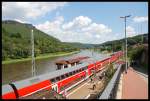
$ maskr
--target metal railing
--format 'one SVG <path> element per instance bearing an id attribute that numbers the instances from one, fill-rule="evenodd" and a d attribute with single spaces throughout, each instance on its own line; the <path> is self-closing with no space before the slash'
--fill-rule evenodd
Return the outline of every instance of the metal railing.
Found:
<path id="1" fill-rule="evenodd" d="M 123 70 L 124 70 L 123 65 L 124 64 L 117 64 L 116 67 L 117 65 L 117 69 L 115 73 L 110 81 L 104 90 L 101 95 L 98 96 L 100 96 L 99 99 L 114 99 L 116 97 L 118 82 L 119 84 L 119 79 Z"/>

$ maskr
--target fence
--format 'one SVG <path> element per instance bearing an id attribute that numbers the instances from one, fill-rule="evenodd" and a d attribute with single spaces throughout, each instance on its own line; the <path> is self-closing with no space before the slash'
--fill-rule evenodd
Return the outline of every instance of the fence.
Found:
<path id="1" fill-rule="evenodd" d="M 100 96 L 99 99 L 114 99 L 116 96 L 117 89 L 119 81 L 119 79 L 123 70 L 124 70 L 123 65 L 124 64 L 117 64 L 116 67 L 117 65 L 117 70 L 108 84 L 102 93 L 103 94 L 98 95 Z"/>

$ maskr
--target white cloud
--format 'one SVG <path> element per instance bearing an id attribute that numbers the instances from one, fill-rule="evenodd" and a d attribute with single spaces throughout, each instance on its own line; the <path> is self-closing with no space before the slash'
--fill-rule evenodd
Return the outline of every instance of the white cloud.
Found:
<path id="1" fill-rule="evenodd" d="M 91 19 L 85 16 L 79 16 L 74 19 L 73 20 L 73 21 L 67 23 L 62 26 L 63 29 L 67 30 L 68 29 L 77 28 L 81 28 L 89 25 L 92 21 Z"/>
<path id="2" fill-rule="evenodd" d="M 127 37 L 131 37 L 136 35 L 135 29 L 133 27 L 129 26 L 126 27 Z"/>
<path id="3" fill-rule="evenodd" d="M 36 28 L 37 28 L 45 32 L 46 33 L 51 34 L 55 36 L 55 34 L 62 32 L 61 27 L 62 24 L 64 20 L 63 16 L 59 16 L 55 18 L 54 21 L 46 21 L 45 23 L 36 25 L 35 24 Z"/>
<path id="4" fill-rule="evenodd" d="M 90 43 L 100 43 L 106 41 L 107 37 L 106 36 L 110 34 L 113 31 L 105 25 L 103 24 L 98 24 L 94 22 L 89 18 L 85 16 L 80 16 L 73 19 L 72 22 L 64 23 L 64 18 L 62 16 L 58 16 L 58 17 L 51 21 L 47 21 L 41 24 L 35 25 L 36 27 L 37 28 L 45 32 L 46 33 L 55 37 L 62 41 L 67 42 L 73 42 Z M 111 38 L 112 37 L 108 38 L 111 39 Z M 76 21 L 78 22 L 73 22 Z M 65 25 L 65 29 L 64 27 Z M 85 22 L 86 21 L 88 22 Z"/>
<path id="5" fill-rule="evenodd" d="M 112 32 L 112 30 L 103 24 L 99 24 L 93 23 L 91 25 L 87 27 L 82 29 L 82 31 L 87 31 L 93 33 L 97 33 L 101 34 L 104 33 L 108 33 Z"/>
<path id="6" fill-rule="evenodd" d="M 2 2 L 2 16 L 3 18 L 16 19 L 23 19 L 32 18 L 34 19 L 40 16 L 42 16 L 48 13 L 49 12 L 50 12 L 57 9 L 57 8 L 62 7 L 67 3 L 65 2 Z"/>
<path id="7" fill-rule="evenodd" d="M 100 35 L 98 34 L 95 35 L 96 38 L 100 38 Z"/>
<path id="8" fill-rule="evenodd" d="M 138 23 L 143 22 L 148 22 L 148 16 L 143 17 L 145 16 L 141 17 L 143 16 L 137 16 L 133 18 L 133 21 Z"/>

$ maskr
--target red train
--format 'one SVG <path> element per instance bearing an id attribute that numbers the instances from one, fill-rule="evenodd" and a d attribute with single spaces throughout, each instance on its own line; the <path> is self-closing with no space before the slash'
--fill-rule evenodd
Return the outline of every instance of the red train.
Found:
<path id="1" fill-rule="evenodd" d="M 95 61 L 95 63 L 93 63 L 85 62 L 76 66 L 71 67 L 60 70 L 55 71 L 50 73 L 38 76 L 23 80 L 15 82 L 2 86 L 2 99 L 14 99 L 24 97 L 30 95 L 39 91 L 39 90 L 46 89 L 50 90 L 53 89 L 59 93 L 63 93 L 64 89 L 68 88 L 69 86 L 70 88 L 72 87 L 68 85 L 73 85 L 77 83 L 76 81 L 80 81 L 84 79 L 90 77 L 88 76 L 92 75 L 92 70 L 96 70 L 97 71 L 101 70 L 104 66 L 110 63 L 117 61 L 119 57 L 120 57 L 124 54 L 122 53 L 124 52 L 121 51 L 117 52 L 108 57 L 104 58 L 105 59 Z"/>

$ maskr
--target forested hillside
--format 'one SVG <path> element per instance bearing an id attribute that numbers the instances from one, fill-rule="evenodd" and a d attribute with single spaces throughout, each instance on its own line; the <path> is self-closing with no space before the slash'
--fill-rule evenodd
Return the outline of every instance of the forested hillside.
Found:
<path id="1" fill-rule="evenodd" d="M 105 50 L 110 51 L 118 51 L 122 49 L 123 49 L 123 47 L 125 44 L 125 40 L 123 39 L 119 39 L 121 40 L 115 40 L 106 42 L 101 44 L 95 45 L 94 49 L 95 48 L 102 50 L 101 51 Z M 134 45 L 139 44 L 149 43 L 148 42 L 148 34 L 142 34 L 144 35 L 139 35 L 127 38 L 128 48 L 129 48 Z"/>
<path id="2" fill-rule="evenodd" d="M 63 43 L 69 44 L 77 48 L 81 49 L 85 49 L 94 48 L 95 44 L 88 44 L 76 42 L 65 42 Z"/>
<path id="3" fill-rule="evenodd" d="M 36 56 L 40 54 L 50 53 L 59 52 L 68 52 L 73 51 L 78 49 L 69 44 L 65 43 L 63 43 L 59 40 L 49 35 L 48 35 L 41 31 L 37 29 L 33 26 L 30 24 L 19 23 L 19 22 L 7 20 L 2 22 L 2 60 L 11 59 L 27 58 L 27 57 L 31 56 L 31 27 L 34 31 L 34 36 L 35 50 L 35 54 Z"/>
<path id="4" fill-rule="evenodd" d="M 33 26 L 30 24 L 20 23 L 15 21 L 9 20 L 2 22 L 2 58 L 3 60 L 12 59 L 26 58 L 30 56 L 31 56 L 31 27 L 34 31 L 34 35 L 35 51 L 35 55 L 37 56 L 41 54 L 51 53 L 60 52 L 68 52 L 77 50 L 81 49 L 94 48 L 98 49 L 101 51 L 105 50 L 110 51 L 117 51 L 122 49 L 124 45 L 124 39 L 117 40 L 111 41 L 106 42 L 102 44 L 84 44 L 76 42 L 62 42 L 59 40 L 37 29 Z M 132 46 L 141 43 L 147 43 L 148 41 L 148 34 L 145 34 L 141 35 L 140 35 L 128 38 L 128 49 L 132 48 L 129 46 Z M 143 36 L 143 38 L 141 37 Z"/>
<path id="5" fill-rule="evenodd" d="M 128 47 L 127 48 L 128 54 L 127 54 L 130 61 L 133 62 L 133 61 L 139 66 L 143 67 L 147 69 L 148 67 L 148 34 L 144 34 L 142 35 L 135 36 L 133 37 L 127 38 L 127 43 Z M 116 40 L 103 43 L 104 44 L 96 45 L 95 48 L 99 51 L 106 51 L 106 50 L 110 52 L 114 52 L 116 51 L 123 50 L 123 49 L 125 45 L 125 40 L 123 39 L 119 39 L 121 40 Z"/>

